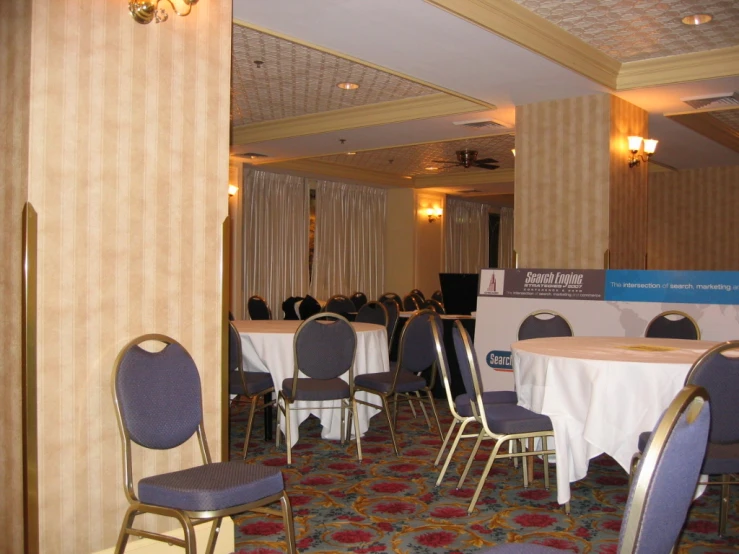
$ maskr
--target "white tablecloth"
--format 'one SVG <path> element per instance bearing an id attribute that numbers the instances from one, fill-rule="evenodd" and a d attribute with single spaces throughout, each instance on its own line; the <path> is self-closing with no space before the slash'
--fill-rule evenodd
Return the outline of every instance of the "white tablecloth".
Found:
<path id="1" fill-rule="evenodd" d="M 603 453 L 610 455 L 628 472 L 632 455 L 636 452 L 639 433 L 653 429 L 662 413 L 683 386 L 685 378 L 693 362 L 706 350 L 717 343 L 709 341 L 615 337 L 557 337 L 514 342 L 511 347 L 515 381 L 520 405 L 551 418 L 555 434 L 558 503 L 563 504 L 570 500 L 570 483 L 586 477 L 589 460 Z"/>
<path id="2" fill-rule="evenodd" d="M 302 321 L 276 320 L 248 321 L 234 321 L 235 328 L 240 332 L 245 368 L 251 371 L 264 371 L 272 374 L 276 391 L 280 389 L 285 378 L 292 378 L 294 370 L 293 338 Z M 354 368 L 354 375 L 385 371 L 389 371 L 389 361 L 386 330 L 383 326 L 366 323 L 352 323 L 357 333 L 357 344 Z M 298 441 L 298 425 L 312 413 L 321 419 L 322 427 L 322 438 L 339 440 L 341 432 L 341 410 L 301 410 L 293 412 L 291 435 L 293 445 Z M 369 426 L 369 419 L 380 411 L 359 403 L 357 407 L 361 433 L 365 433 Z M 300 408 L 327 405 L 339 405 L 338 401 L 329 402 L 298 402 L 293 405 Z M 357 398 L 373 401 L 364 393 L 359 393 Z M 281 429 L 285 430 L 284 417 L 281 421 Z"/>

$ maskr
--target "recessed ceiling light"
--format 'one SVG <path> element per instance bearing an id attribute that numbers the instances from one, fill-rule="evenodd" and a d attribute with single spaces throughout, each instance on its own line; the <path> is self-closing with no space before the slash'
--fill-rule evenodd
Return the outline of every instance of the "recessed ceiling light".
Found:
<path id="1" fill-rule="evenodd" d="M 430 171 L 435 171 L 439 169 L 438 167 L 432 166 L 428 166 L 430 167 L 425 167 L 425 170 Z"/>
<path id="2" fill-rule="evenodd" d="M 356 155 L 356 152 L 348 152 L 345 154 L 351 156 Z"/>
<path id="3" fill-rule="evenodd" d="M 411 176 L 403 176 L 404 179 L 413 179 L 413 177 Z"/>
<path id="4" fill-rule="evenodd" d="M 696 26 L 710 22 L 714 18 L 709 14 L 694 14 L 682 18 L 682 23 L 688 25 Z"/>
<path id="5" fill-rule="evenodd" d="M 349 82 L 342 82 L 335 85 L 339 88 L 346 90 L 355 90 L 359 88 L 359 85 L 355 83 Z"/>

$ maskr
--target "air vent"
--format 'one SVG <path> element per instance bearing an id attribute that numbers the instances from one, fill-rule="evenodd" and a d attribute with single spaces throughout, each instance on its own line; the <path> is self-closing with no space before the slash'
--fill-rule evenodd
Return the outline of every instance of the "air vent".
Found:
<path id="1" fill-rule="evenodd" d="M 460 194 L 467 194 L 478 193 L 482 192 L 481 190 L 477 189 L 469 189 L 467 190 L 462 190 L 457 192 Z"/>
<path id="2" fill-rule="evenodd" d="M 695 109 L 715 108 L 735 106 L 739 106 L 739 92 L 730 92 L 710 96 L 685 98 L 681 99 L 684 102 Z"/>
<path id="3" fill-rule="evenodd" d="M 470 128 L 481 129 L 502 129 L 507 127 L 499 123 L 489 119 L 480 119 L 478 120 L 470 120 L 453 122 L 454 125 L 458 126 L 462 126 Z"/>
<path id="4" fill-rule="evenodd" d="M 246 153 L 237 154 L 237 156 L 242 157 L 253 159 L 259 158 L 268 157 L 267 155 L 259 153 L 249 152 L 244 152 Z"/>

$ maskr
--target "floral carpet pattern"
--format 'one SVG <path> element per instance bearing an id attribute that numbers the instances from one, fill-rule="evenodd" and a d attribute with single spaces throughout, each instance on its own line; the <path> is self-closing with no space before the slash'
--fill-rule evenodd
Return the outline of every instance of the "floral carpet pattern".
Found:
<path id="1" fill-rule="evenodd" d="M 277 451 L 273 442 L 265 443 L 261 413 L 255 419 L 247 460 L 281 468 L 293 508 L 298 551 L 302 553 L 469 554 L 506 542 L 533 542 L 576 553 L 615 554 L 623 509 L 628 494 L 628 476 L 616 462 L 605 455 L 591 461 L 588 478 L 572 485 L 571 515 L 566 515 L 556 501 L 555 468 L 550 466 L 551 489 L 543 489 L 543 462 L 535 461 L 535 481 L 524 490 L 521 470 L 505 459 L 495 462 L 473 514 L 466 511 L 491 447 L 485 442 L 462 489 L 455 486 L 474 443 L 472 439 L 463 440 L 440 488 L 434 487 L 439 471 L 432 465 L 441 444 L 438 433 L 429 431 L 421 413 L 415 418 L 406 404 L 398 414 L 398 434 L 401 458 L 394 455 L 385 417 L 379 414 L 372 419 L 370 429 L 362 441 L 364 462 L 358 463 L 354 443 L 321 440 L 319 419 L 311 417 L 300 426 L 300 439 L 293 449 L 293 468 L 287 468 L 284 442 Z M 712 486 L 694 503 L 679 543 L 679 553 L 724 554 L 739 552 L 739 486 L 734 487 L 726 539 L 717 535 L 720 486 Z M 235 518 L 237 554 L 278 554 L 284 552 L 284 532 L 281 518 L 259 514 L 247 514 Z M 231 459 L 240 459 L 247 414 L 232 407 Z M 436 400 L 445 433 L 451 419 L 443 401 Z"/>

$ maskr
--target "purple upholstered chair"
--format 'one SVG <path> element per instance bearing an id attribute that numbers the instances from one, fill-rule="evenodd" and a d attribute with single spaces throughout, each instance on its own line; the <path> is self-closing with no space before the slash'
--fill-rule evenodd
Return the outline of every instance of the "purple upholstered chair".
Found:
<path id="1" fill-rule="evenodd" d="M 686 313 L 679 311 L 667 311 L 660 314 L 650 321 L 645 330 L 645 337 L 656 338 L 667 338 L 696 340 L 700 340 L 700 330 L 694 319 Z"/>
<path id="2" fill-rule="evenodd" d="M 197 552 L 193 525 L 205 522 L 213 522 L 206 552 L 213 553 L 222 518 L 252 510 L 282 515 L 287 539 L 287 552 L 296 553 L 292 512 L 280 470 L 257 464 L 248 464 L 241 461 L 212 463 L 203 425 L 200 378 L 195 363 L 184 347 L 170 337 L 150 333 L 133 340 L 124 347 L 117 358 L 113 376 L 114 400 L 123 442 L 124 489 L 129 505 L 123 521 L 115 552 L 124 552 L 129 536 L 143 536 L 183 547 L 188 554 Z M 182 470 L 144 477 L 134 483 L 131 452 L 132 442 L 146 448 L 161 450 L 179 447 L 193 436 L 197 436 L 204 465 Z M 184 540 L 138 529 L 133 526 L 135 517 L 143 513 L 152 513 L 177 519 L 183 527 Z M 150 340 L 165 344 L 164 348 L 156 353 L 145 350 L 139 345 Z M 278 501 L 282 502 L 280 512 L 264 507 Z"/>
<path id="3" fill-rule="evenodd" d="M 687 515 L 696 487 L 707 442 L 711 417 L 707 391 L 701 387 L 688 385 L 681 390 L 664 413 L 653 432 L 631 486 L 624 513 L 619 539 L 618 554 L 669 554 L 674 547 Z M 536 544 L 512 543 L 486 550 L 483 554 L 558 554 L 560 550 Z"/>
<path id="4" fill-rule="evenodd" d="M 388 322 L 388 310 L 382 303 L 375 301 L 370 301 L 359 308 L 355 321 L 358 322 L 370 323 L 380 325 L 387 328 Z"/>

